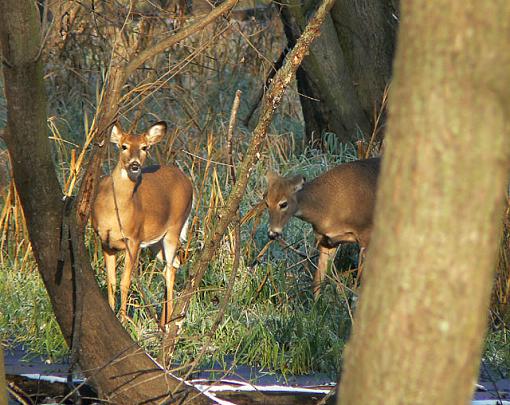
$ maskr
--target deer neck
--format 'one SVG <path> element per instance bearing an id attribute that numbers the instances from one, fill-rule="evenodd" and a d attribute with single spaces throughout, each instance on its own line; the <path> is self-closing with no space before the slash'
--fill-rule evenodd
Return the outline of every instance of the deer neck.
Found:
<path id="1" fill-rule="evenodd" d="M 316 224 L 318 211 L 317 206 L 317 202 L 312 192 L 305 185 L 303 189 L 297 192 L 297 199 L 298 209 L 295 216 L 302 220 L 311 223 L 312 225 Z"/>
<path id="2" fill-rule="evenodd" d="M 135 190 L 138 182 L 134 182 L 130 180 L 125 169 L 119 163 L 117 165 L 112 173 L 113 189 L 118 204 L 126 204 L 131 203 L 135 195 Z"/>

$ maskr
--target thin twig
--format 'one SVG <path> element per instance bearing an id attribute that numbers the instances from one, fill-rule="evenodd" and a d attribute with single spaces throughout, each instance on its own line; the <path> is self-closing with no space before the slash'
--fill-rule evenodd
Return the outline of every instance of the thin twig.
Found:
<path id="1" fill-rule="evenodd" d="M 337 387 L 336 386 L 330 390 L 320 401 L 318 401 L 316 405 L 326 405 L 329 399 L 335 395 Z"/>
<path id="2" fill-rule="evenodd" d="M 166 49 L 170 48 L 191 35 L 201 30 L 206 26 L 233 8 L 237 4 L 238 0 L 228 0 L 214 9 L 203 18 L 199 20 L 195 23 L 175 33 L 168 36 L 152 46 L 142 51 L 130 60 L 125 69 L 126 76 L 130 76 L 134 71 L 146 61 L 155 55 L 162 52 Z"/>
<path id="3" fill-rule="evenodd" d="M 276 62 L 271 64 L 271 68 L 268 74 L 264 83 L 259 90 L 258 94 L 254 98 L 252 102 L 250 103 L 251 105 L 249 112 L 243 120 L 243 125 L 248 126 L 251 119 L 253 115 L 259 106 L 264 94 L 269 86 L 272 79 L 276 73 L 281 67 L 289 50 L 286 46 L 280 54 Z"/>
<path id="4" fill-rule="evenodd" d="M 191 156 L 198 159 L 205 161 L 209 163 L 214 163 L 212 164 L 227 166 L 231 166 L 230 164 L 222 162 L 215 161 L 207 158 L 203 158 L 203 157 L 197 155 L 182 149 L 181 152 L 182 152 Z"/>
<path id="5" fill-rule="evenodd" d="M 235 95 L 228 127 L 227 134 L 227 155 L 228 163 L 230 167 L 230 173 L 232 184 L 234 185 L 236 181 L 236 177 L 235 168 L 233 161 L 233 154 L 232 156 L 233 148 L 232 143 L 233 135 L 240 103 L 241 94 L 242 94 L 241 90 L 237 90 Z"/>
<path id="6" fill-rule="evenodd" d="M 233 250 L 234 254 L 231 274 L 215 320 L 208 334 L 207 341 L 203 346 L 199 354 L 194 360 L 191 366 L 183 380 L 187 380 L 196 367 L 208 348 L 213 337 L 222 320 L 232 293 L 237 273 L 239 268 L 241 247 L 240 220 L 239 209 L 235 214 L 235 218 L 233 242 L 234 246 Z M 237 89 L 235 96 L 231 112 L 227 134 L 227 143 L 228 155 L 227 157 L 230 167 L 232 187 L 236 184 L 235 170 L 232 152 L 232 140 L 238 111 L 240 103 L 241 91 Z"/>

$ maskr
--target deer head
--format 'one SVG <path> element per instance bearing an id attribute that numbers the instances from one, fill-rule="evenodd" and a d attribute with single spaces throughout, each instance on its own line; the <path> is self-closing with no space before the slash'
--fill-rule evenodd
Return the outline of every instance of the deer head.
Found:
<path id="1" fill-rule="evenodd" d="M 134 135 L 124 132 L 118 124 L 114 125 L 111 132 L 110 141 L 118 146 L 119 152 L 119 159 L 118 163 L 123 173 L 125 173 L 131 181 L 136 182 L 140 178 L 142 171 L 141 169 L 146 159 L 148 149 L 153 145 L 157 143 L 163 138 L 166 133 L 167 129 L 166 123 L 162 121 L 151 126 L 146 132 L 139 135 Z"/>
<path id="2" fill-rule="evenodd" d="M 274 172 L 270 172 L 266 175 L 268 183 L 268 188 L 265 199 L 269 214 L 269 224 L 268 235 L 270 239 L 275 239 L 280 238 L 284 227 L 292 216 L 296 214 L 299 210 L 297 196 L 297 192 L 301 190 L 305 181 L 304 177 L 300 175 L 285 177 L 280 176 Z"/>

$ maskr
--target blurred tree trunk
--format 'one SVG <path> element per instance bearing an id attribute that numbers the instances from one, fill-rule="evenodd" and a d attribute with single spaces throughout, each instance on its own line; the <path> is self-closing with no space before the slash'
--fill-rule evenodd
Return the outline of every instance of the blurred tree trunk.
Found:
<path id="1" fill-rule="evenodd" d="M 386 87 L 390 80 L 397 22 L 396 2 L 389 0 L 337 0 L 324 24 L 320 38 L 313 45 L 310 53 L 305 59 L 296 78 L 304 117 L 307 141 L 320 141 L 321 136 L 325 131 L 334 132 L 343 142 L 352 142 L 361 138 L 368 138 L 374 129 L 376 116 L 380 109 Z M 288 0 L 280 12 L 289 46 L 293 46 L 303 29 L 307 16 L 316 6 L 317 0 Z"/>
<path id="2" fill-rule="evenodd" d="M 163 371 L 149 356 L 132 341 L 129 335 L 118 321 L 98 288 L 83 242 L 83 228 L 79 228 L 76 250 L 71 251 L 62 222 L 63 205 L 61 188 L 57 179 L 51 153 L 46 122 L 46 99 L 40 55 L 41 38 L 38 11 L 34 2 L 27 0 L 5 0 L 0 3 L 0 39 L 4 61 L 3 69 L 7 109 L 7 128 L 4 136 L 12 161 L 15 184 L 21 200 L 38 269 L 47 288 L 55 315 L 68 344 L 72 342 L 73 325 L 77 296 L 81 298 L 83 305 L 79 342 L 80 366 L 85 375 L 93 380 L 102 397 L 122 404 L 143 403 L 167 399 L 177 401 L 197 392 L 185 386 L 178 388 L 179 381 Z M 69 227 L 76 229 L 75 218 L 69 217 Z M 198 403 L 206 402 L 204 398 L 195 396 L 193 400 Z M 65 241 L 61 249 L 61 234 Z"/>
<path id="3" fill-rule="evenodd" d="M 359 306 L 355 319 L 352 338 L 346 349 L 339 399 L 340 404 L 467 404 L 471 399 L 479 367 L 502 220 L 510 161 L 510 103 L 510 3 L 505 0 L 491 2 L 437 0 L 426 2 L 403 2 L 394 76 L 389 104 L 389 120 L 373 236 L 369 252 Z"/>

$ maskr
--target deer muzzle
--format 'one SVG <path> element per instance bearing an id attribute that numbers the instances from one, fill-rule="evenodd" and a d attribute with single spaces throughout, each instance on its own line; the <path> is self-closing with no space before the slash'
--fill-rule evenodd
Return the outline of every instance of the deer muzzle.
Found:
<path id="1" fill-rule="evenodd" d="M 130 179 L 130 180 L 135 181 L 138 179 L 141 174 L 141 166 L 139 162 L 135 161 L 134 161 L 129 164 L 127 172 Z"/>
<path id="2" fill-rule="evenodd" d="M 274 231 L 270 229 L 269 231 L 268 229 L 268 235 L 269 239 L 273 240 L 280 239 L 282 236 L 281 232 Z"/>

